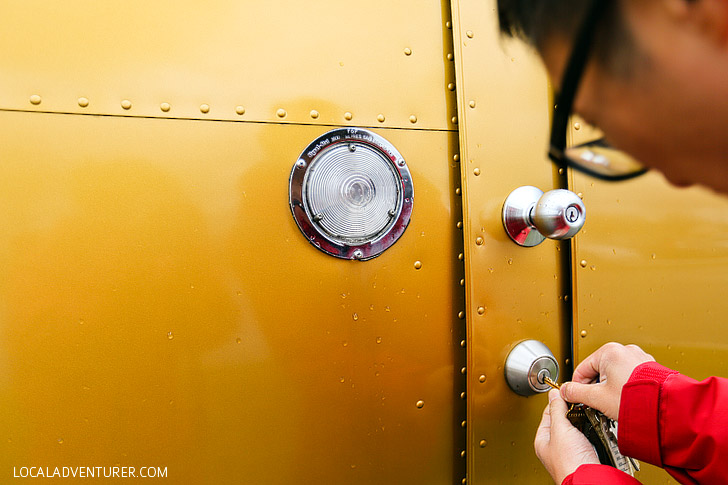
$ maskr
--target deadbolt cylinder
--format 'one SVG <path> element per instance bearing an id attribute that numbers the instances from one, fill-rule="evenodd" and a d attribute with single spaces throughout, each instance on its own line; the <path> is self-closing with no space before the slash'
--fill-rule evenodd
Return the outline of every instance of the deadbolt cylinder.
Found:
<path id="1" fill-rule="evenodd" d="M 545 383 L 543 378 L 547 376 L 556 381 L 559 373 L 559 367 L 556 359 L 548 347 L 540 341 L 534 340 L 526 340 L 515 346 L 508 356 L 505 363 L 505 378 L 510 388 L 516 393 L 523 396 L 528 396 L 544 392 L 550 389 L 549 385 Z"/>

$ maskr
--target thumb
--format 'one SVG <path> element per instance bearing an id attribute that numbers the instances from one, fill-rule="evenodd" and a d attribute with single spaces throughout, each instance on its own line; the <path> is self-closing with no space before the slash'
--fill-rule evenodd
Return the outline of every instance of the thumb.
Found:
<path id="1" fill-rule="evenodd" d="M 562 384 L 560 391 L 561 397 L 566 401 L 572 403 L 582 403 L 593 408 L 599 409 L 599 395 L 595 384 L 585 384 L 574 382 L 570 382 Z"/>

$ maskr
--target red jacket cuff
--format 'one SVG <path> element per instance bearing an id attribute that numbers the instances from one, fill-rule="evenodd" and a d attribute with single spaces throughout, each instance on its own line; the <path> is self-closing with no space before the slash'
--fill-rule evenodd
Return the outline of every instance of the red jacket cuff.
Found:
<path id="1" fill-rule="evenodd" d="M 627 474 L 615 468 L 606 465 L 584 464 L 579 467 L 575 472 L 565 478 L 561 485 L 640 485 L 639 481 Z"/>
<path id="2" fill-rule="evenodd" d="M 659 423 L 659 409 L 660 395 L 663 384 L 669 376 L 678 373 L 655 362 L 647 362 L 636 367 L 622 390 L 618 423 L 618 443 L 620 450 L 623 454 L 652 464 L 661 467 L 663 466 L 660 450 Z"/>

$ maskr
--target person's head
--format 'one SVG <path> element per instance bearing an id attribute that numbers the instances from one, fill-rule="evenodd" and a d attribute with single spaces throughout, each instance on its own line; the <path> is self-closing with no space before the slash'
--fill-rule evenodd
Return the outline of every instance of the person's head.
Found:
<path id="1" fill-rule="evenodd" d="M 629 153 L 645 165 L 660 170 L 673 182 L 679 184 L 699 183 L 728 193 L 728 3 L 724 0 L 595 0 L 604 3 L 595 19 L 589 59 L 579 82 L 572 110 L 602 130 L 610 143 Z M 574 41 L 593 6 L 593 0 L 497 0 L 502 33 L 524 39 L 538 51 L 557 90 L 561 86 L 564 69 L 575 47 Z"/>

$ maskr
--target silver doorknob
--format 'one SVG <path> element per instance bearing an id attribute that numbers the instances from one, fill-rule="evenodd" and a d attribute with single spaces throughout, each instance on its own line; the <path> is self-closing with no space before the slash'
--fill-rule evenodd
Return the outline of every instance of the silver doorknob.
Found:
<path id="1" fill-rule="evenodd" d="M 516 189 L 508 196 L 504 204 L 502 212 L 503 223 L 506 231 L 512 240 L 521 246 L 530 247 L 540 244 L 545 238 L 556 239 L 567 239 L 572 237 L 583 227 L 585 220 L 585 207 L 579 196 L 570 191 L 562 189 L 552 190 L 545 193 L 534 186 L 524 186 Z"/>
<path id="2" fill-rule="evenodd" d="M 509 354 L 505 363 L 505 377 L 510 388 L 519 395 L 528 396 L 548 391 L 550 387 L 544 380 L 545 376 L 557 382 L 559 371 L 559 367 L 556 359 L 548 347 L 540 341 L 534 340 L 526 340 L 516 345 Z"/>

